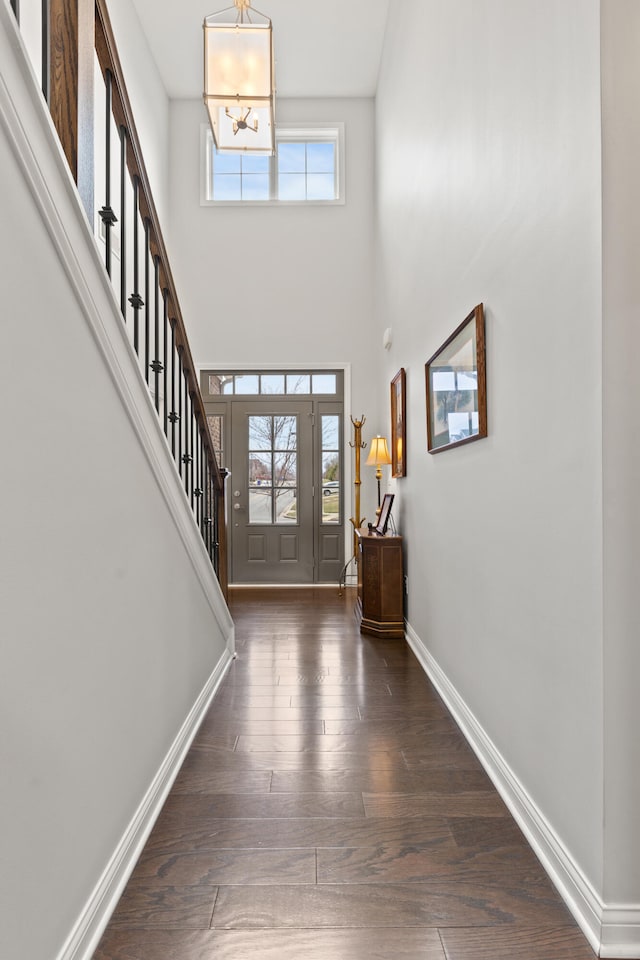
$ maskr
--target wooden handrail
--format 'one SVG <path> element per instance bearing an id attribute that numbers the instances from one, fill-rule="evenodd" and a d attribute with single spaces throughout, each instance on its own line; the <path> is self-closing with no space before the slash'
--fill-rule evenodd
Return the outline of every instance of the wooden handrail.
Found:
<path id="1" fill-rule="evenodd" d="M 158 283 L 166 302 L 167 316 L 175 337 L 175 348 L 180 358 L 194 417 L 216 496 L 210 519 L 218 533 L 218 578 L 225 597 L 227 593 L 227 561 L 224 498 L 224 479 L 226 472 L 219 469 L 209 430 L 195 367 L 156 209 L 110 20 L 105 0 L 49 0 L 50 75 L 45 78 L 51 114 L 90 221 L 94 216 L 93 150 L 94 130 L 92 77 L 94 48 L 104 78 L 110 75 L 111 108 L 117 126 L 127 132 L 126 162 L 132 181 L 138 185 L 137 194 L 141 219 L 148 225 L 149 251 L 158 268 Z"/>
<path id="2" fill-rule="evenodd" d="M 124 126 L 128 133 L 131 149 L 127 151 L 127 165 L 132 178 L 137 176 L 140 186 L 139 200 L 141 217 L 150 222 L 150 248 L 152 257 L 158 257 L 160 265 L 160 287 L 167 292 L 170 319 L 175 322 L 177 347 L 182 353 L 183 368 L 189 384 L 189 390 L 199 428 L 204 434 L 204 444 L 207 450 L 210 468 L 218 490 L 222 490 L 223 482 L 208 431 L 205 411 L 194 363 L 158 218 L 136 128 L 111 25 L 104 0 L 96 0 L 96 52 L 103 75 L 110 69 L 113 79 L 113 113 L 118 126 Z"/>

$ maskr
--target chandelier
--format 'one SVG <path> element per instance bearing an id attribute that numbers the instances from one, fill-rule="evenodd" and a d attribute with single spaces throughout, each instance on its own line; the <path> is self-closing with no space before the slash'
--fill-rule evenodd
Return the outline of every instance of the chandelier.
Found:
<path id="1" fill-rule="evenodd" d="M 208 16 L 204 19 L 204 99 L 216 148 L 220 152 L 248 152 L 273 155 L 275 146 L 275 87 L 272 26 L 270 19 L 252 8 L 249 0 L 234 0 L 234 6 Z"/>

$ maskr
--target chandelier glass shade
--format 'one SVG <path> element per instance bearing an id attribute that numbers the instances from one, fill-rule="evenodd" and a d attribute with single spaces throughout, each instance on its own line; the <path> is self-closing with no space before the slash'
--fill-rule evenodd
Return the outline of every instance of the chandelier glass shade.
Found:
<path id="1" fill-rule="evenodd" d="M 207 109 L 216 149 L 220 152 L 250 152 L 256 154 L 273 155 L 275 143 L 275 91 L 272 21 L 250 7 L 248 0 L 235 0 L 234 6 L 204 18 L 204 102 Z"/>

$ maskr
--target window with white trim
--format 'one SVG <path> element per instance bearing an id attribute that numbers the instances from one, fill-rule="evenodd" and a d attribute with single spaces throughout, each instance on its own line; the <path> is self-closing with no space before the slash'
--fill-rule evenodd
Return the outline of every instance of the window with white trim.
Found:
<path id="1" fill-rule="evenodd" d="M 243 153 L 217 153 L 211 132 L 207 125 L 203 125 L 203 180 L 202 203 L 206 205 L 247 203 L 266 204 L 298 203 L 311 204 L 335 204 L 344 202 L 342 184 L 344 164 L 343 135 L 343 123 L 323 126 L 279 127 L 276 133 L 276 152 L 274 157 Z"/>

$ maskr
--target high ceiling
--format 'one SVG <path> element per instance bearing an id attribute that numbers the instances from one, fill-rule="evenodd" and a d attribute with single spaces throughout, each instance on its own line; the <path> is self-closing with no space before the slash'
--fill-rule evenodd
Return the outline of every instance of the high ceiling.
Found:
<path id="1" fill-rule="evenodd" d="M 277 95 L 281 97 L 369 97 L 375 95 L 384 32 L 390 0 L 256 0 L 251 6 L 272 19 L 275 46 Z M 174 0 L 170 3 L 159 0 L 133 0 L 169 96 L 173 98 L 201 97 L 203 78 L 203 39 L 202 22 L 206 16 L 232 5 L 232 0 Z"/>

